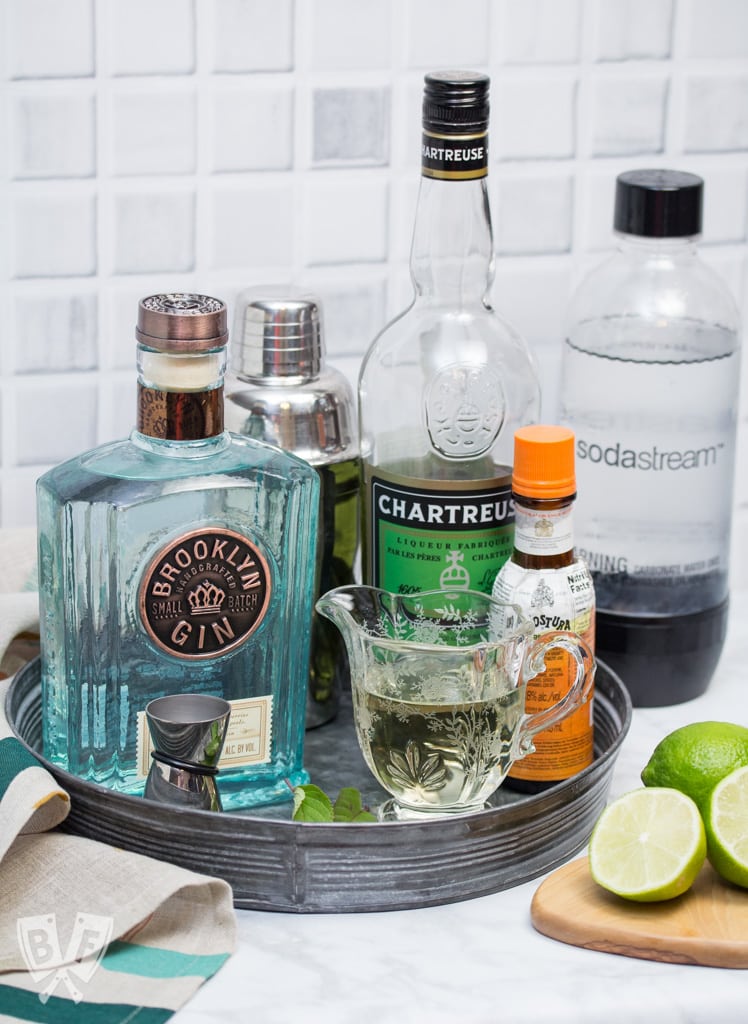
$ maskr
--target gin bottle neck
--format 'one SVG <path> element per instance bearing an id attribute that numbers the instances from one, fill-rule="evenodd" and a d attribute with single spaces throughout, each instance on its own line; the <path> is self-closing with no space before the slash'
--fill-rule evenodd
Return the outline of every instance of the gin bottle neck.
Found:
<path id="1" fill-rule="evenodd" d="M 157 351 L 141 345 L 138 349 L 138 390 L 137 433 L 159 441 L 190 442 L 205 440 L 221 435 L 224 430 L 224 412 L 223 379 L 226 363 L 225 348 L 190 354 Z"/>
<path id="2" fill-rule="evenodd" d="M 471 180 L 439 180 L 424 176 L 421 180 L 410 259 L 410 267 L 417 298 L 458 309 L 485 302 L 494 277 L 493 238 L 489 203 L 485 177 Z"/>

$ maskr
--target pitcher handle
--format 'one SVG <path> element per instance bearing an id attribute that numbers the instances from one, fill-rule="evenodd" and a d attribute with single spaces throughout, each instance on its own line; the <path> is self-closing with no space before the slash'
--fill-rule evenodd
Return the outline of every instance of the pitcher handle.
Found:
<path id="1" fill-rule="evenodd" d="M 523 680 L 532 678 L 545 670 L 545 656 L 550 650 L 560 648 L 570 653 L 576 662 L 576 677 L 567 694 L 551 707 L 525 716 L 520 725 L 518 743 L 518 758 L 524 757 L 534 750 L 532 740 L 534 736 L 565 718 L 588 700 L 592 692 L 596 667 L 594 656 L 588 644 L 578 635 L 569 631 L 558 630 L 546 632 L 536 639 L 526 661 Z"/>

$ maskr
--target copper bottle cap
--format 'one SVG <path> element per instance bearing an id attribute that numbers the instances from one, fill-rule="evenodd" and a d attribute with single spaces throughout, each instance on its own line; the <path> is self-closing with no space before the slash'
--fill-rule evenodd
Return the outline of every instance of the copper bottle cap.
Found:
<path id="1" fill-rule="evenodd" d="M 168 293 L 148 296 L 139 302 L 136 336 L 138 342 L 156 351 L 172 353 L 195 353 L 211 351 L 225 346 L 228 341 L 227 308 L 221 300 L 204 295 L 188 293 Z"/>

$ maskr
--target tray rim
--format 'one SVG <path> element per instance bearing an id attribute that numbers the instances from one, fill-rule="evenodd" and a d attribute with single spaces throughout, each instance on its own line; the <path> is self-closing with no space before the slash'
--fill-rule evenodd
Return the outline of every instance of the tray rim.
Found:
<path id="1" fill-rule="evenodd" d="M 632 716 L 632 706 L 627 691 L 614 672 L 598 659 L 597 665 L 602 666 L 609 676 L 619 682 L 626 697 L 626 712 L 619 734 L 605 751 L 589 766 L 568 779 L 539 794 L 529 795 L 510 804 L 493 806 L 479 810 L 422 821 L 328 822 L 306 822 L 269 818 L 246 811 L 223 811 L 220 818 L 298 831 L 302 835 L 310 831 L 335 829 L 335 834 L 351 831 L 358 833 L 361 828 L 404 829 L 414 832 L 414 827 L 430 829 L 437 827 L 441 830 L 452 821 L 479 820 L 490 818 L 497 814 L 502 815 L 526 805 L 539 806 L 547 796 L 556 797 L 567 789 L 578 788 L 587 777 L 616 755 L 630 727 Z M 15 675 L 6 695 L 6 718 L 14 735 L 37 761 L 59 781 L 70 781 L 71 788 L 85 790 L 91 793 L 100 793 L 125 806 L 142 808 L 144 798 L 112 789 L 75 775 L 49 761 L 20 734 L 10 714 L 12 699 L 18 678 L 25 672 L 29 672 L 41 662 L 37 656 L 21 668 Z M 206 821 L 217 821 L 215 812 L 198 809 L 173 807 L 149 801 L 147 802 L 182 818 L 195 816 Z"/>
<path id="2" fill-rule="evenodd" d="M 386 844 L 401 857 L 404 846 L 415 839 L 425 861 L 433 848 L 467 839 L 476 842 L 503 832 L 506 836 L 529 821 L 548 815 L 550 827 L 554 817 L 561 817 L 564 807 L 582 798 L 596 798 L 607 793 L 612 765 L 629 730 L 632 719 L 632 702 L 620 678 L 603 662 L 599 661 L 597 699 L 611 707 L 616 721 L 617 735 L 587 769 L 543 792 L 480 810 L 430 821 L 401 821 L 346 823 L 305 822 L 263 817 L 249 811 L 216 813 L 146 802 L 159 813 L 151 831 L 174 828 L 179 836 L 187 832 L 231 838 L 240 843 L 253 839 L 274 842 L 291 853 L 314 855 L 314 851 L 347 851 L 353 854 Z M 26 663 L 14 676 L 6 696 L 6 717 L 13 734 L 71 796 L 71 812 L 63 828 L 108 843 L 115 841 L 99 834 L 95 825 L 75 813 L 75 799 L 96 804 L 116 819 L 127 817 L 146 821 L 146 833 L 153 815 L 143 816 L 144 798 L 122 793 L 77 777 L 52 763 L 30 745 L 20 733 L 13 711 L 17 693 L 34 690 L 27 677 L 40 670 L 39 656 Z M 235 895 L 235 904 L 243 908 L 300 912 L 346 912 L 399 909 L 453 902 L 519 884 L 549 870 L 579 850 L 588 839 L 589 829 L 572 848 L 564 850 L 556 861 L 548 861 L 529 875 L 519 875 L 515 880 L 473 892 L 441 893 L 423 900 L 398 902 L 396 897 L 376 903 L 329 905 L 323 897 L 322 904 L 276 905 L 259 896 Z M 178 859 L 173 862 L 202 873 L 221 875 L 220 869 L 208 870 Z M 304 875 L 304 864 L 293 867 Z M 146 855 L 149 849 L 138 849 Z"/>

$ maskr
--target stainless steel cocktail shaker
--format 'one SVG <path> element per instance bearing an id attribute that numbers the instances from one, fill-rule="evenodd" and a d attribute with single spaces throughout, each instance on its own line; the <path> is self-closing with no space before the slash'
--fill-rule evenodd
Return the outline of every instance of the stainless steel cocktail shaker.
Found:
<path id="1" fill-rule="evenodd" d="M 358 547 L 359 457 L 353 389 L 342 373 L 326 363 L 320 302 L 313 296 L 288 288 L 250 288 L 239 295 L 235 310 L 230 373 L 225 393 L 225 417 L 227 429 L 273 444 L 304 459 L 318 470 L 321 487 L 317 571 L 317 595 L 353 581 L 353 567 Z M 315 612 L 313 616 L 306 728 L 318 726 L 336 716 L 341 688 L 348 683 L 348 660 L 338 630 Z"/>

